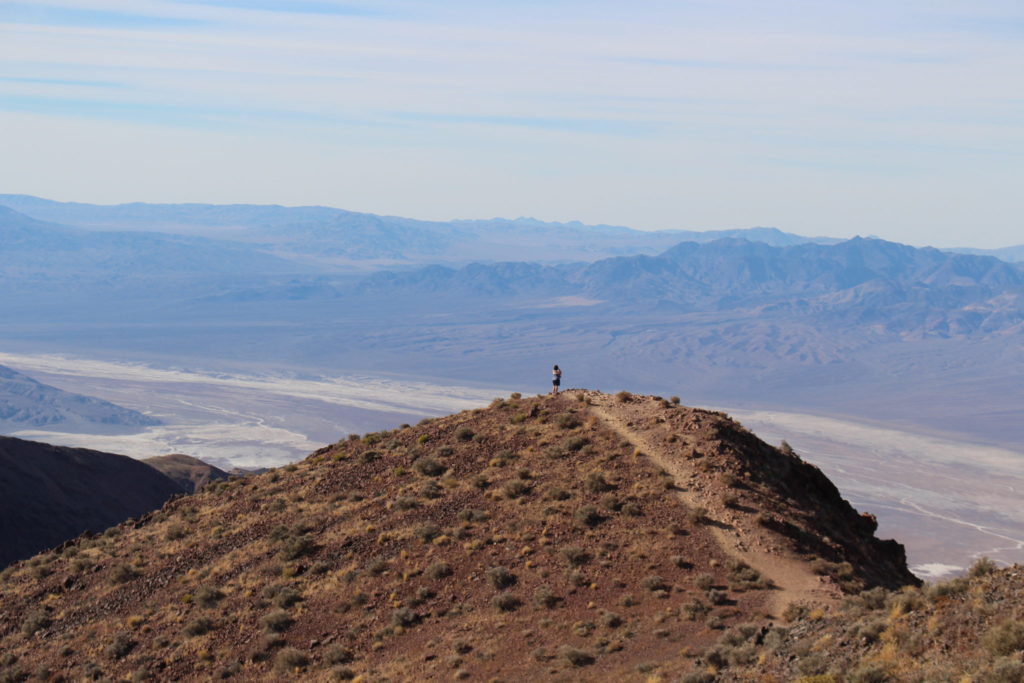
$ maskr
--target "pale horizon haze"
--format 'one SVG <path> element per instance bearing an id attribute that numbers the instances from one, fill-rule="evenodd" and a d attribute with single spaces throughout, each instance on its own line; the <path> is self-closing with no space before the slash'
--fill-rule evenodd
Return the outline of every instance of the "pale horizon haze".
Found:
<path id="1" fill-rule="evenodd" d="M 262 0 L 18 0 L 0 3 L 0 193 L 23 193 L 64 201 L 111 203 L 138 201 L 319 205 L 423 219 L 518 217 L 624 225 L 642 229 L 722 229 L 767 226 L 811 236 L 873 235 L 914 245 L 998 247 L 1024 243 L 1024 192 L 1024 4 L 1001 0 L 813 1 L 537 2 Z"/>

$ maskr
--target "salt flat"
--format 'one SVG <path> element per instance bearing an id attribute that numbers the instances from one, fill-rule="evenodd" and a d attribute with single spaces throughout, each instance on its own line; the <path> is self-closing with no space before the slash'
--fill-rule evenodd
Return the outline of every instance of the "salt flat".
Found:
<path id="1" fill-rule="evenodd" d="M 294 461 L 348 433 L 393 428 L 402 423 L 486 405 L 492 398 L 509 390 L 451 386 L 370 376 L 300 377 L 269 374 L 251 375 L 176 368 L 162 368 L 139 363 L 118 363 L 53 355 L 0 354 L 0 363 L 16 367 L 40 381 L 69 391 L 95 396 L 160 418 L 165 424 L 128 434 L 90 434 L 62 432 L 57 429 L 26 429 L 11 434 L 22 438 L 115 452 L 141 458 L 170 453 L 186 453 L 220 466 L 267 467 Z"/>

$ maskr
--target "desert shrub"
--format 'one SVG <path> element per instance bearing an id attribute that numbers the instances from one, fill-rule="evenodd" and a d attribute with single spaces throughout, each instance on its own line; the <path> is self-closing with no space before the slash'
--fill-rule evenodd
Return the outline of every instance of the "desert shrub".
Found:
<path id="1" fill-rule="evenodd" d="M 458 517 L 461 521 L 468 522 L 483 522 L 488 520 L 492 517 L 488 511 L 470 508 L 466 508 L 459 512 Z"/>
<path id="2" fill-rule="evenodd" d="M 695 621 L 710 612 L 711 607 L 700 598 L 695 598 L 684 604 L 681 609 L 683 616 L 690 621 Z"/>
<path id="3" fill-rule="evenodd" d="M 887 683 L 893 679 L 884 663 L 874 662 L 868 662 L 860 665 L 849 672 L 846 680 L 850 683 Z"/>
<path id="4" fill-rule="evenodd" d="M 618 402 L 623 403 L 628 402 L 632 398 L 632 394 L 630 392 L 623 390 L 616 393 L 615 397 Z"/>
<path id="5" fill-rule="evenodd" d="M 284 539 L 279 553 L 282 559 L 289 561 L 297 559 L 312 554 L 316 549 L 315 543 L 307 535 L 298 535 Z"/>
<path id="6" fill-rule="evenodd" d="M 671 403 L 677 405 L 679 404 L 681 400 L 679 396 L 673 396 L 669 399 Z"/>
<path id="7" fill-rule="evenodd" d="M 436 499 L 444 496 L 444 490 L 436 481 L 431 479 L 426 481 L 420 489 L 420 494 L 428 499 Z"/>
<path id="8" fill-rule="evenodd" d="M 506 498 L 513 499 L 521 497 L 531 491 L 531 486 L 526 482 L 520 479 L 516 479 L 508 482 L 502 487 L 502 492 Z"/>
<path id="9" fill-rule="evenodd" d="M 887 624 L 884 619 L 872 619 L 856 624 L 852 632 L 855 638 L 865 644 L 871 644 L 878 641 Z"/>
<path id="10" fill-rule="evenodd" d="M 274 662 L 274 670 L 280 673 L 287 673 L 306 666 L 309 664 L 309 659 L 306 654 L 293 647 L 287 647 L 280 650 L 276 656 Z"/>
<path id="11" fill-rule="evenodd" d="M 262 622 L 266 630 L 275 633 L 281 633 L 285 631 L 292 625 L 293 621 L 290 615 L 284 609 L 276 609 L 264 615 Z"/>
<path id="12" fill-rule="evenodd" d="M 431 436 L 428 434 L 421 434 L 417 439 L 417 443 L 421 445 L 425 444 L 431 440 Z"/>
<path id="13" fill-rule="evenodd" d="M 695 671 L 697 672 L 692 672 L 684 676 L 680 681 L 680 683 L 714 683 L 718 680 L 715 674 L 705 671 Z"/>
<path id="14" fill-rule="evenodd" d="M 661 576 L 655 575 L 651 575 L 644 577 L 641 583 L 645 589 L 652 591 L 661 590 L 667 590 L 669 587 L 665 580 Z"/>
<path id="15" fill-rule="evenodd" d="M 728 508 L 735 508 L 739 506 L 739 498 L 735 493 L 727 492 L 722 495 L 721 500 L 723 505 Z"/>
<path id="16" fill-rule="evenodd" d="M 389 569 L 389 563 L 387 559 L 380 557 L 370 559 L 366 567 L 366 571 L 373 576 L 379 576 Z"/>
<path id="17" fill-rule="evenodd" d="M 471 484 L 475 487 L 479 489 L 483 490 L 489 487 L 491 483 L 489 479 L 483 474 L 478 474 L 471 479 Z"/>
<path id="18" fill-rule="evenodd" d="M 892 610 L 898 611 L 905 614 L 919 610 L 925 606 L 925 600 L 919 591 L 914 590 L 912 591 L 905 591 L 891 594 L 887 602 L 887 607 Z"/>
<path id="19" fill-rule="evenodd" d="M 195 592 L 194 600 L 197 604 L 203 607 L 211 607 L 224 598 L 224 594 L 218 589 L 208 586 L 202 586 Z"/>
<path id="20" fill-rule="evenodd" d="M 620 626 L 624 623 L 620 615 L 613 612 L 605 612 L 601 618 L 603 624 L 607 627 L 612 628 L 616 628 Z"/>
<path id="21" fill-rule="evenodd" d="M 1002 622 L 988 631 L 982 638 L 982 645 L 994 656 L 1006 656 L 1024 649 L 1024 621 L 1010 619 Z"/>
<path id="22" fill-rule="evenodd" d="M 47 612 L 41 610 L 37 610 L 29 613 L 23 621 L 21 627 L 22 634 L 28 637 L 43 629 L 47 628 L 52 624 L 52 620 Z"/>
<path id="23" fill-rule="evenodd" d="M 709 573 L 702 573 L 696 577 L 694 582 L 698 589 L 706 591 L 715 585 L 715 580 L 713 575 Z"/>
<path id="24" fill-rule="evenodd" d="M 562 446 L 565 451 L 572 452 L 577 452 L 584 448 L 589 442 L 589 440 L 583 437 L 569 437 L 563 441 Z"/>
<path id="25" fill-rule="evenodd" d="M 710 589 L 707 593 L 707 600 L 713 605 L 720 605 L 725 604 L 728 600 L 728 595 L 726 591 L 718 589 Z"/>
<path id="26" fill-rule="evenodd" d="M 553 487 L 547 491 L 546 497 L 550 500 L 557 501 L 566 500 L 572 497 L 572 494 L 566 489 L 559 487 Z"/>
<path id="27" fill-rule="evenodd" d="M 1024 662 L 1012 657 L 1000 657 L 994 661 L 989 669 L 979 674 L 975 680 L 979 683 L 1019 683 L 1024 680 Z"/>
<path id="28" fill-rule="evenodd" d="M 201 617 L 192 620 L 187 623 L 183 629 L 183 633 L 188 636 L 200 636 L 210 632 L 216 627 L 213 620 L 205 617 Z"/>
<path id="29" fill-rule="evenodd" d="M 460 427 L 455 431 L 454 435 L 457 440 L 463 442 L 467 442 L 471 440 L 474 436 L 474 432 L 467 427 Z"/>
<path id="30" fill-rule="evenodd" d="M 116 584 L 121 584 L 132 580 L 138 576 L 138 574 L 135 569 L 128 565 L 123 563 L 114 567 L 111 573 L 110 578 L 111 583 Z"/>
<path id="31" fill-rule="evenodd" d="M 413 462 L 413 467 L 421 474 L 427 476 L 436 477 L 442 475 L 447 471 L 447 467 L 439 461 L 430 457 L 422 457 Z"/>
<path id="32" fill-rule="evenodd" d="M 809 607 L 804 603 L 791 602 L 785 609 L 782 614 L 782 617 L 788 622 L 794 622 L 803 619 L 810 611 Z"/>
<path id="33" fill-rule="evenodd" d="M 588 652 L 571 646 L 563 646 L 559 651 L 560 656 L 573 666 L 580 667 L 595 663 L 595 657 Z"/>
<path id="34" fill-rule="evenodd" d="M 973 578 L 991 574 L 998 570 L 998 566 L 994 561 L 987 557 L 981 557 L 968 569 L 968 576 Z"/>
<path id="35" fill-rule="evenodd" d="M 561 550 L 561 554 L 571 566 L 581 566 L 590 561 L 591 557 L 584 549 L 578 546 L 567 546 Z"/>
<path id="36" fill-rule="evenodd" d="M 630 516 L 638 517 L 643 515 L 643 511 L 641 507 L 638 503 L 634 502 L 627 502 L 621 508 L 622 512 Z"/>
<path id="37" fill-rule="evenodd" d="M 729 570 L 729 579 L 734 589 L 739 590 L 757 590 L 771 588 L 775 584 L 769 579 L 761 576 L 760 572 L 750 567 L 745 563 L 738 560 L 734 560 L 727 565 Z"/>
<path id="38" fill-rule="evenodd" d="M 579 427 L 581 423 L 575 414 L 570 413 L 566 413 L 559 416 L 556 421 L 557 426 L 563 429 L 573 429 Z"/>
<path id="39" fill-rule="evenodd" d="M 352 651 L 346 647 L 341 645 L 334 645 L 327 649 L 324 655 L 324 662 L 330 665 L 346 664 L 352 662 L 354 658 Z"/>
<path id="40" fill-rule="evenodd" d="M 591 505 L 586 505 L 578 509 L 574 514 L 574 519 L 578 525 L 593 527 L 598 525 L 605 520 L 597 508 Z"/>
<path id="41" fill-rule="evenodd" d="M 286 643 L 284 636 L 279 633 L 270 632 L 272 633 L 265 633 L 261 640 L 261 644 L 264 650 L 268 651 L 283 647 Z"/>
<path id="42" fill-rule="evenodd" d="M 431 522 L 425 522 L 416 527 L 414 532 L 415 536 L 425 543 L 429 543 L 436 538 L 441 535 L 442 531 L 438 525 Z"/>
<path id="43" fill-rule="evenodd" d="M 504 589 L 513 586 L 517 581 L 517 577 L 509 570 L 505 567 L 501 566 L 496 566 L 487 570 L 486 575 L 488 581 L 494 589 Z"/>
<path id="44" fill-rule="evenodd" d="M 941 582 L 930 586 L 927 591 L 928 598 L 934 602 L 941 598 L 954 596 L 963 594 L 969 587 L 970 581 L 964 577 L 957 577 L 957 578 Z"/>
<path id="45" fill-rule="evenodd" d="M 432 564 L 426 569 L 425 573 L 427 577 L 433 580 L 440 580 L 452 576 L 453 571 L 449 564 L 442 562 L 437 562 Z"/>
<path id="46" fill-rule="evenodd" d="M 519 400 L 522 398 L 522 394 L 519 392 L 513 392 L 510 396 L 511 399 L 515 400 Z"/>
<path id="47" fill-rule="evenodd" d="M 273 597 L 273 604 L 280 608 L 288 608 L 302 600 L 301 594 L 295 589 L 291 587 L 282 587 Z"/>
<path id="48" fill-rule="evenodd" d="M 514 595 L 508 592 L 503 592 L 493 597 L 492 603 L 498 610 L 507 612 L 513 611 L 522 605 L 522 601 Z"/>
<path id="49" fill-rule="evenodd" d="M 613 490 L 615 487 L 606 480 L 604 474 L 598 471 L 592 471 L 585 477 L 585 486 L 588 491 L 592 493 L 601 493 Z"/>
<path id="50" fill-rule="evenodd" d="M 410 627 L 418 623 L 420 619 L 419 615 L 409 608 L 398 608 L 393 611 L 391 615 L 391 625 L 393 626 Z"/>
<path id="51" fill-rule="evenodd" d="M 551 609 L 555 607 L 559 601 L 559 599 L 549 586 L 541 585 L 534 590 L 534 601 L 536 605 L 547 609 Z"/>
<path id="52" fill-rule="evenodd" d="M 719 643 L 733 647 L 741 645 L 747 642 L 759 631 L 759 627 L 754 624 L 747 623 L 740 624 L 726 631 L 719 640 Z"/>
<path id="53" fill-rule="evenodd" d="M 394 500 L 394 507 L 399 510 L 404 511 L 420 507 L 420 503 L 417 498 L 409 496 L 400 496 Z"/>
<path id="54" fill-rule="evenodd" d="M 868 610 L 879 610 L 885 608 L 889 598 L 889 592 L 881 587 L 876 587 L 868 590 L 862 591 L 856 596 L 851 599 L 856 601 L 859 605 Z"/>

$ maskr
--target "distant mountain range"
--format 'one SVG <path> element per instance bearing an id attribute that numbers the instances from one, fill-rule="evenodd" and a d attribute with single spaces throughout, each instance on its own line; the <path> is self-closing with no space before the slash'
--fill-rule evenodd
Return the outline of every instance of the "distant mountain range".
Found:
<path id="1" fill-rule="evenodd" d="M 226 473 L 195 459 L 177 455 L 171 462 L 163 460 L 151 464 L 120 455 L 89 450 L 51 446 L 47 444 L 0 436 L 0 534 L 0 568 L 14 561 L 58 545 L 87 531 L 98 533 L 129 518 L 137 517 L 158 508 L 174 495 L 191 493 L 197 489 L 196 481 L 179 476 L 186 466 L 203 482 L 227 477 Z M 161 471 L 173 464 L 169 475 Z"/>
<path id="2" fill-rule="evenodd" d="M 67 392 L 39 382 L 8 367 L 0 366 L 0 432 L 45 427 L 49 429 L 83 431 L 123 428 L 137 429 L 160 424 L 160 420 L 100 399 Z"/>
<path id="3" fill-rule="evenodd" d="M 560 361 L 573 367 L 566 381 L 593 387 L 635 386 L 659 394 L 684 386 L 700 401 L 728 405 L 766 404 L 960 430 L 986 442 L 1021 443 L 1024 424 L 1005 418 L 1006 406 L 1024 403 L 1024 388 L 1008 379 L 1024 367 L 1024 264 L 864 238 L 843 241 L 810 239 L 765 228 L 720 233 L 642 232 L 620 227 L 545 223 L 531 219 L 433 222 L 361 214 L 322 207 L 70 204 L 4 194 L 0 211 L 1 346 L 14 350 L 192 362 L 214 369 L 237 363 L 324 373 L 368 372 L 508 386 L 534 382 L 539 368 Z"/>
<path id="4" fill-rule="evenodd" d="M 141 250 L 157 242 L 189 247 L 198 255 L 227 249 L 230 242 L 236 250 L 244 246 L 257 253 L 276 256 L 332 272 L 345 267 L 366 267 L 376 264 L 457 263 L 518 259 L 550 263 L 593 260 L 614 255 L 657 253 L 683 240 L 708 241 L 725 237 L 742 237 L 780 246 L 814 241 L 828 243 L 839 241 L 828 238 L 811 239 L 768 228 L 701 232 L 693 231 L 640 231 L 618 226 L 550 223 L 524 218 L 437 222 L 353 212 L 326 207 L 294 207 L 247 205 L 161 204 L 136 203 L 111 206 L 58 202 L 21 195 L 0 195 L 0 206 L 34 219 L 99 232 L 114 232 L 117 245 L 131 245 L 135 233 Z M 0 236 L 16 217 L 0 214 Z M 96 237 L 99 250 L 111 239 Z M 154 234 L 147 242 L 140 238 L 147 233 Z M 199 243 L 197 235 L 210 240 Z"/>
<path id="5" fill-rule="evenodd" d="M 39 220 L 97 231 L 162 233 L 161 240 L 170 240 L 170 235 L 215 238 L 206 244 L 172 239 L 179 246 L 208 249 L 225 248 L 224 242 L 248 245 L 262 253 L 274 254 L 298 263 L 336 272 L 338 268 L 371 266 L 382 263 L 458 263 L 518 260 L 545 263 L 594 260 L 611 256 L 659 253 L 682 241 L 707 242 L 725 238 L 739 238 L 776 246 L 791 246 L 804 243 L 835 244 L 843 239 L 802 236 L 767 227 L 704 231 L 682 230 L 641 231 L 620 226 L 549 222 L 528 218 L 434 221 L 362 213 L 321 206 L 288 207 L 271 205 L 147 204 L 100 205 L 49 200 L 26 195 L 0 195 L 0 205 Z M 1024 261 L 1024 245 L 988 250 L 967 248 L 947 249 L 951 252 L 993 256 L 1008 261 Z M 121 234 L 121 244 L 131 241 Z"/>

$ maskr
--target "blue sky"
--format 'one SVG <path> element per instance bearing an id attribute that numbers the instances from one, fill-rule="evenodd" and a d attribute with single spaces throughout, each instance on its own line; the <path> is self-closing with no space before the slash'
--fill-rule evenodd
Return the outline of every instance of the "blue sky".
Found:
<path id="1" fill-rule="evenodd" d="M 446 1 L 335 2 L 331 0 L 46 0 L 0 4 L 0 191 L 90 202 L 179 201 L 323 204 L 364 211 L 437 219 L 523 215 L 654 228 L 714 229 L 768 225 L 805 234 L 845 236 L 873 234 L 915 244 L 994 246 L 1024 243 L 1024 77 L 1024 4 L 992 0 L 810 1 Z"/>

